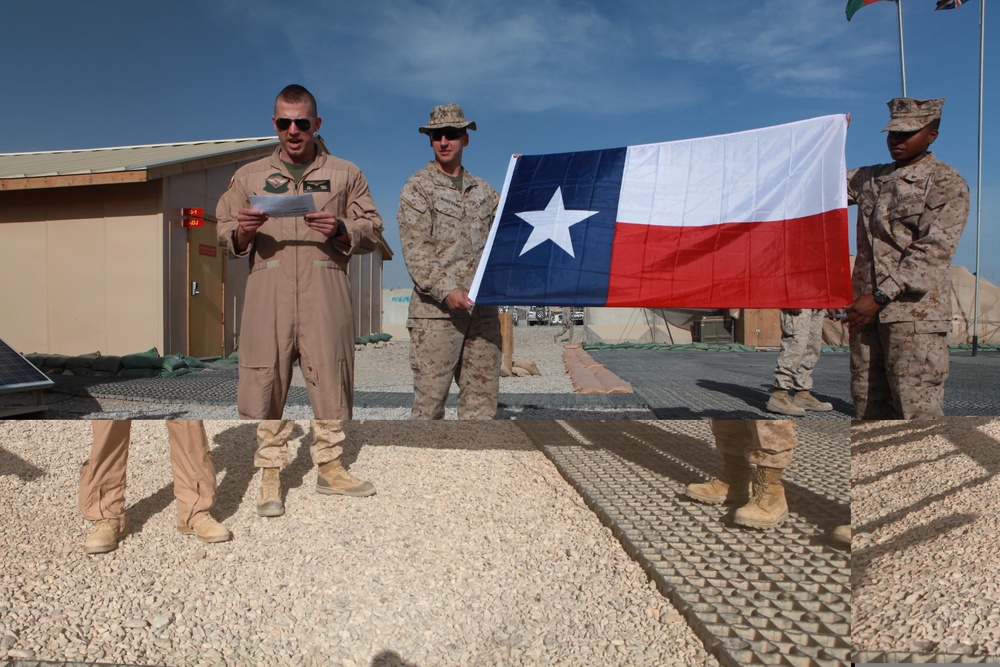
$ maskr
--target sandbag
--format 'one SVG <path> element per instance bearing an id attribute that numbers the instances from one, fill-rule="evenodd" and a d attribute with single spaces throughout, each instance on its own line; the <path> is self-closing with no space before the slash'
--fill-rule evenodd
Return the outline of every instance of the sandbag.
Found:
<path id="1" fill-rule="evenodd" d="M 101 356 L 93 360 L 91 367 L 95 374 L 117 374 L 122 368 L 122 364 L 121 357 L 116 355 L 109 355 L 105 356 Z"/>
<path id="2" fill-rule="evenodd" d="M 52 354 L 46 356 L 42 366 L 47 370 L 61 370 L 65 369 L 66 361 L 70 358 L 66 355 Z"/>
<path id="3" fill-rule="evenodd" d="M 188 368 L 184 357 L 179 354 L 175 354 L 162 357 L 160 357 L 153 361 L 153 365 L 160 369 L 171 373 L 182 368 Z"/>
<path id="4" fill-rule="evenodd" d="M 160 368 L 156 364 L 160 357 L 156 348 L 152 348 L 145 352 L 129 354 L 121 357 L 122 367 L 127 370 L 132 369 L 148 369 L 157 370 Z"/>
<path id="5" fill-rule="evenodd" d="M 95 360 L 100 357 L 100 352 L 96 352 L 69 357 L 66 361 L 65 368 L 72 370 L 80 368 L 91 368 Z"/>

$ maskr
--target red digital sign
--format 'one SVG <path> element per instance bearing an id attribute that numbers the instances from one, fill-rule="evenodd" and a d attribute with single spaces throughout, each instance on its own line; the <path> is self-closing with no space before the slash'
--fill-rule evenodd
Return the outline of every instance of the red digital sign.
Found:
<path id="1" fill-rule="evenodd" d="M 204 227 L 204 209 L 199 207 L 197 208 L 191 207 L 193 208 L 181 208 L 182 218 L 182 227 Z"/>

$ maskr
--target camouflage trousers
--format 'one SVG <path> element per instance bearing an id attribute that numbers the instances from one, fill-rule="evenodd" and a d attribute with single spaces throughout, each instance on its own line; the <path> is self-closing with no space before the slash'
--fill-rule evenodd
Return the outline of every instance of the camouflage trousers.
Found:
<path id="1" fill-rule="evenodd" d="M 295 425 L 293 420 L 263 420 L 258 423 L 257 432 L 258 447 L 254 457 L 254 465 L 259 468 L 281 468 L 287 466 L 291 459 L 288 444 L 288 440 Z M 343 452 L 342 444 L 346 438 L 342 428 L 342 420 L 311 420 L 311 427 L 313 434 L 313 440 L 310 446 L 310 451 L 313 463 L 318 466 L 339 459 Z"/>
<path id="2" fill-rule="evenodd" d="M 459 319 L 412 318 L 407 322 L 411 340 L 410 363 L 414 376 L 414 402 L 410 419 L 444 419 L 445 405 L 453 378 L 459 387 L 458 418 L 464 420 L 487 420 L 495 418 L 498 402 L 501 355 L 501 337 L 498 317 L 490 316 Z"/>
<path id="3" fill-rule="evenodd" d="M 822 345 L 822 332 L 825 310 L 801 309 L 798 314 L 792 315 L 786 310 L 780 310 L 780 322 L 782 334 L 781 349 L 777 362 L 774 385 L 776 389 L 799 391 L 809 391 L 813 388 L 812 371 L 819 359 Z"/>
<path id="4" fill-rule="evenodd" d="M 760 466 L 783 469 L 790 465 L 797 442 L 797 435 L 794 421 L 788 420 L 711 420 L 711 428 L 714 434 L 717 448 L 722 454 L 745 457 L 749 463 Z"/>
<path id="5" fill-rule="evenodd" d="M 851 327 L 850 332 L 851 393 L 858 419 L 909 419 L 944 416 L 944 384 L 949 372 L 949 362 L 946 332 L 921 332 L 929 327 L 925 323 L 917 322 L 881 323 L 873 322 L 861 327 Z"/>
<path id="6" fill-rule="evenodd" d="M 567 342 L 572 342 L 574 334 L 574 322 L 572 318 L 572 308 L 562 308 L 562 314 L 561 331 L 557 332 L 553 337 L 554 342 L 558 342 L 560 338 L 566 338 Z"/>

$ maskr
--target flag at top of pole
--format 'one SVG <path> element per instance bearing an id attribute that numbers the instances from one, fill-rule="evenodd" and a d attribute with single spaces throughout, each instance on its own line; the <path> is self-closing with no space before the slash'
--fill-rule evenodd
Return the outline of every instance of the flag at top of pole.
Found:
<path id="1" fill-rule="evenodd" d="M 846 9 L 846 16 L 848 21 L 850 21 L 855 13 L 860 9 L 866 6 L 881 0 L 849 0 Z M 960 2 L 960 0 L 953 0 L 956 2 Z M 894 2 L 897 0 L 889 0 Z"/>
<path id="2" fill-rule="evenodd" d="M 940 10 L 953 9 L 959 7 L 963 4 L 963 0 L 938 0 L 936 5 L 935 10 Z"/>

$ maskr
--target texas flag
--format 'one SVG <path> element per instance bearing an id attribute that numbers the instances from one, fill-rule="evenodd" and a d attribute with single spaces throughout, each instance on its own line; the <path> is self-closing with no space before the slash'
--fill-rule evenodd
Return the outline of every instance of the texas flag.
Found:
<path id="1" fill-rule="evenodd" d="M 476 304 L 704 308 L 835 308 L 851 303 L 845 164 L 846 116 L 835 115 L 727 135 L 606 150 L 512 157 L 496 216 L 469 294 Z"/>

